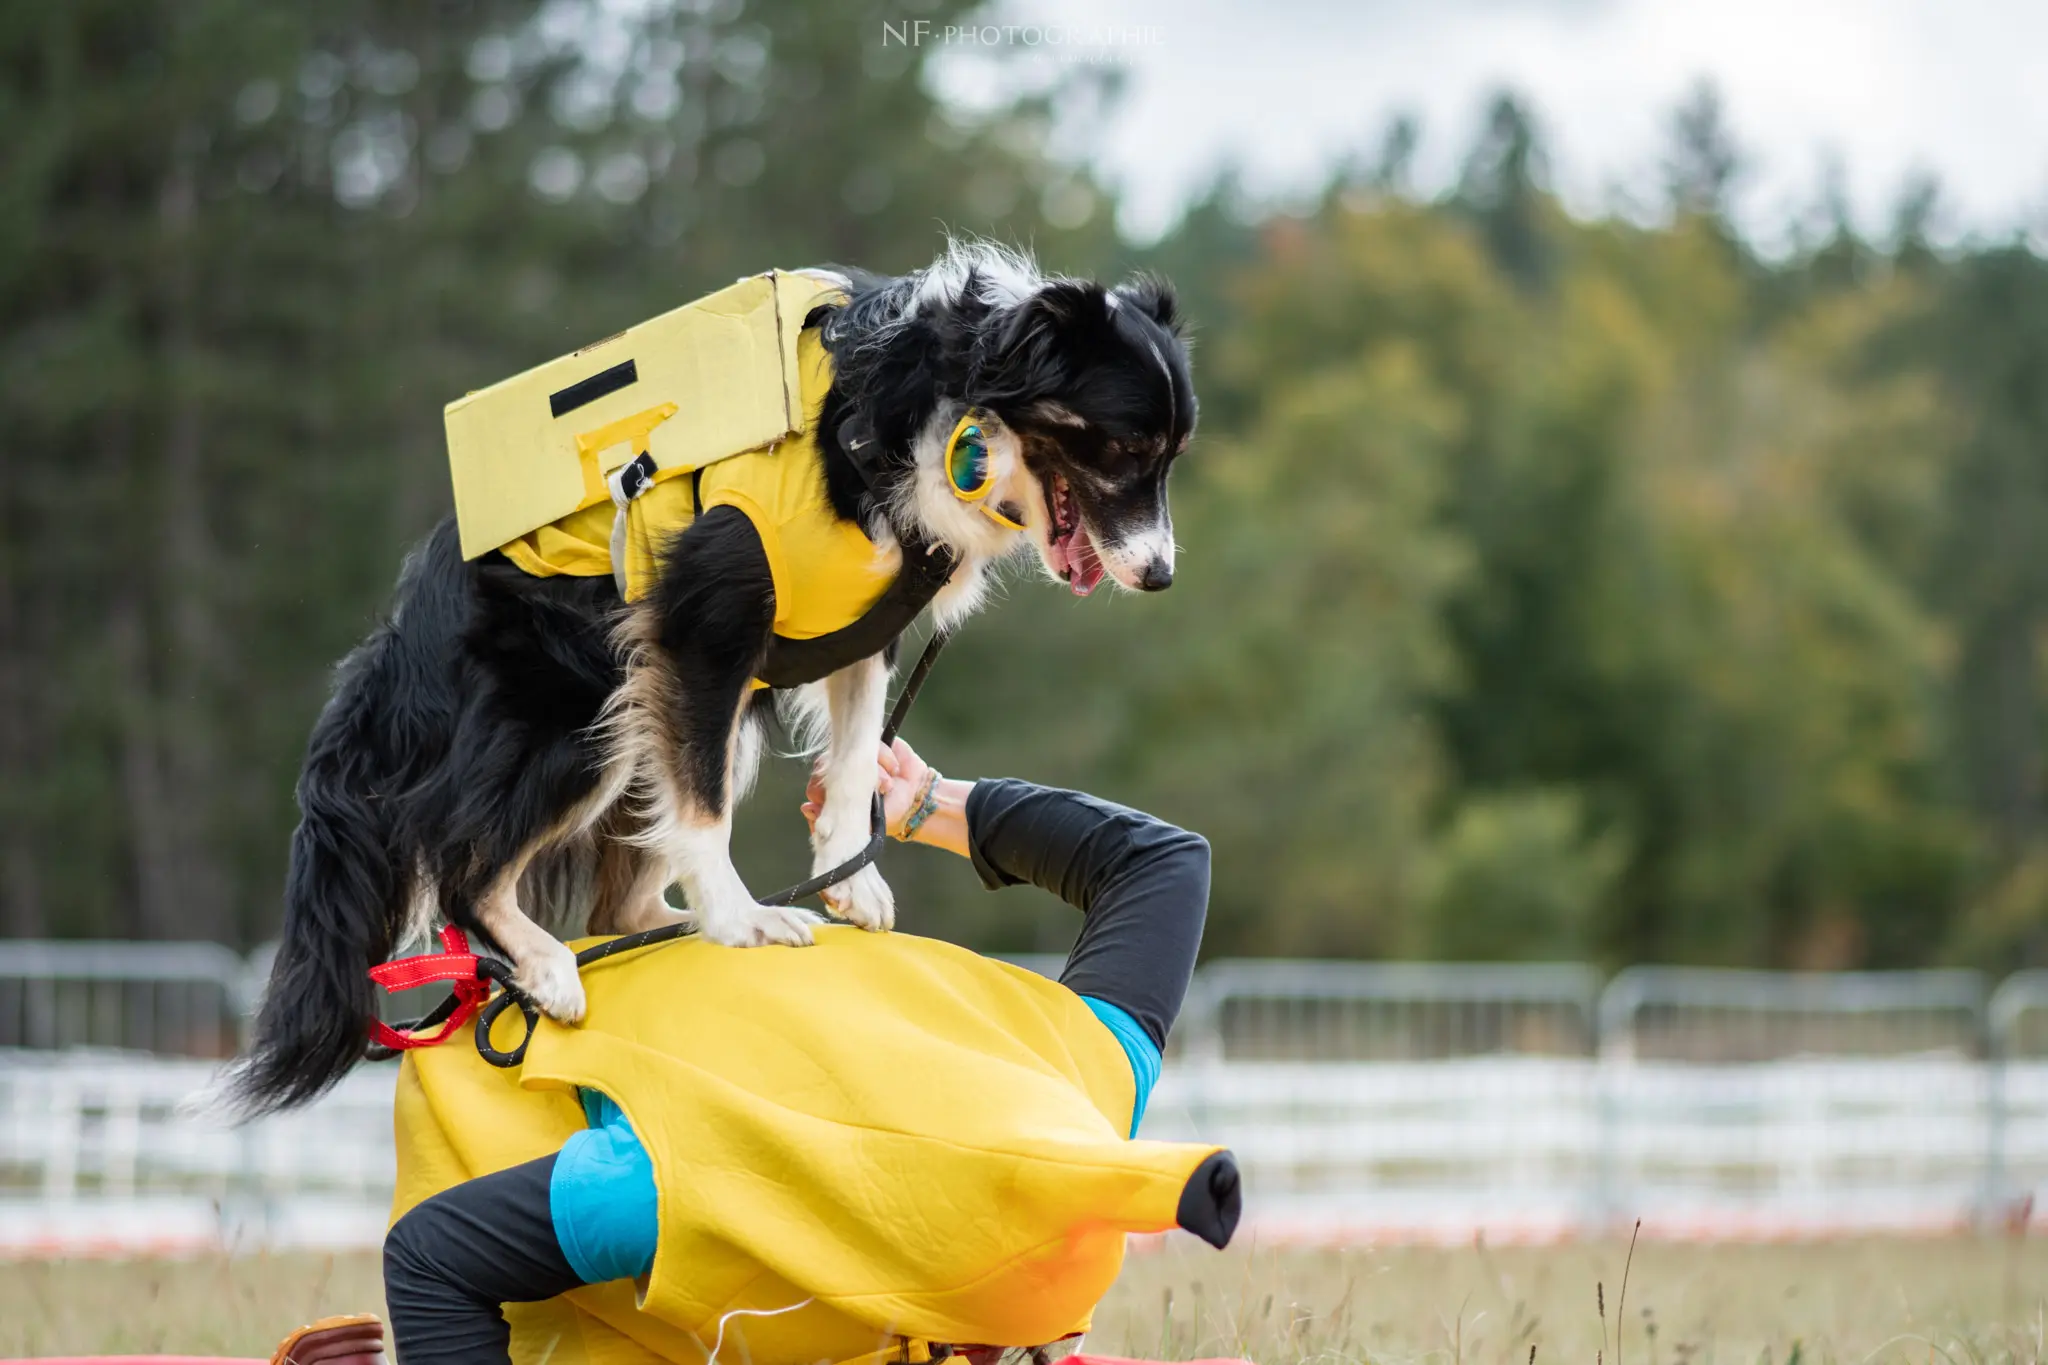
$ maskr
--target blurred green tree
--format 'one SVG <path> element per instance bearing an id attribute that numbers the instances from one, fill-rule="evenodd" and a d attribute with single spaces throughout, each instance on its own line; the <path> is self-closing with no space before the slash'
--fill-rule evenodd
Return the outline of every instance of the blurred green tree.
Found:
<path id="1" fill-rule="evenodd" d="M 1523 99 L 1506 90 L 1493 97 L 1482 133 L 1466 157 L 1457 200 L 1474 216 L 1496 264 L 1521 286 L 1535 289 L 1550 278 L 1551 264 L 1546 221 L 1555 208 L 1545 192 L 1549 162 L 1539 140 L 1534 114 Z"/>
<path id="2" fill-rule="evenodd" d="M 1222 409 L 1233 462 L 1291 467 L 1273 417 L 1327 391 L 1382 395 L 1356 419 L 1402 430 L 1374 413 L 1423 404 L 1435 435 L 1416 455 L 1431 497 L 1382 504 L 1373 534 L 1339 533 L 1302 507 L 1227 521 L 1224 544 L 1194 536 L 1182 603 L 1216 632 L 1256 639 L 1283 613 L 1265 598 L 1228 601 L 1195 568 L 1205 554 L 1297 564 L 1330 609 L 1288 626 L 1265 654 L 1267 724 L 1231 726 L 1240 745 L 1273 750 L 1279 772 L 1347 771 L 1355 785 L 1335 801 L 1346 832 L 1319 832 L 1304 852 L 1277 816 L 1255 848 L 1217 836 L 1257 877 L 1219 881 L 1218 928 L 1230 941 L 1277 947 L 1530 951 L 1575 940 L 1606 961 L 1906 962 L 1935 952 L 1969 860 L 1970 838 L 1942 795 L 1941 632 L 1898 568 L 1931 531 L 1929 497 L 1945 430 L 1924 372 L 1878 377 L 1866 357 L 1918 297 L 1907 287 L 1805 291 L 1806 304 L 1764 318 L 1753 266 L 1716 220 L 1690 214 L 1665 231 L 1569 222 L 1546 197 L 1521 218 L 1542 228 L 1550 283 L 1534 292 L 1484 219 L 1469 216 L 1469 186 L 1449 213 L 1368 196 L 1332 196 L 1315 216 L 1271 220 L 1260 259 L 1241 274 L 1228 333 L 1205 352 L 1204 391 Z M 1315 567 L 1385 538 L 1397 509 L 1407 542 L 1449 546 L 1459 570 L 1403 594 L 1441 663 L 1425 673 L 1389 669 L 1388 622 L 1345 602 L 1353 580 Z M 1551 849 L 1531 856 L 1528 935 L 1501 934 L 1497 917 L 1463 937 L 1439 918 L 1491 883 L 1490 848 Z M 1324 658 L 1328 635 L 1353 641 L 1350 714 L 1300 704 L 1301 658 Z M 1210 831 L 1231 829 L 1232 765 L 1206 756 L 1148 796 L 1196 809 L 1204 772 L 1217 774 Z M 1185 634 L 1154 641 L 1167 674 L 1217 677 Z M 1325 438 L 1320 489 L 1360 456 Z M 1369 386 L 1359 378 L 1392 353 L 1406 380 Z M 1420 762 L 1388 763 L 1390 736 L 1416 735 Z M 1184 499 L 1206 507 L 1212 470 L 1195 463 Z M 1511 165 L 1493 127 L 1474 163 Z M 1187 724 L 1156 747 L 1181 750 L 1209 731 Z M 1312 899 L 1294 892 L 1302 864 L 1323 870 Z M 1547 807 L 1512 804 L 1534 790 Z"/>
<path id="3" fill-rule="evenodd" d="M 2048 684 L 2048 381 L 2048 263 L 2020 244 L 1983 249 L 1941 270 L 1931 307 L 1901 326 L 1900 344 L 1939 377 L 1941 403 L 1953 416 L 1952 455 L 1941 471 L 1942 520 L 1919 586 L 1950 628 L 1954 658 L 1946 718 L 1953 733 L 1952 761 L 1967 809 L 1982 829 L 1985 883 L 1958 932 L 1958 951 L 1987 966 L 2048 962 Z"/>
<path id="4" fill-rule="evenodd" d="M 1599 925 L 1629 853 L 1618 831 L 1589 835 L 1581 798 L 1574 792 L 1536 789 L 1491 794 L 1475 793 L 1462 802 L 1437 841 L 1423 892 L 1413 946 L 1419 956 L 1444 959 L 1583 960 L 1597 955 Z"/>

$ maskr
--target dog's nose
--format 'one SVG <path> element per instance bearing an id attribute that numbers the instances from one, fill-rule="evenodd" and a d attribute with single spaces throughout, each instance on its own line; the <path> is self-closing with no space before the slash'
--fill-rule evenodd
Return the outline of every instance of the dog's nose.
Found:
<path id="1" fill-rule="evenodd" d="M 1148 562 L 1140 578 L 1139 587 L 1146 591 L 1159 591 L 1171 586 L 1174 576 L 1173 566 L 1163 558 L 1156 557 Z"/>

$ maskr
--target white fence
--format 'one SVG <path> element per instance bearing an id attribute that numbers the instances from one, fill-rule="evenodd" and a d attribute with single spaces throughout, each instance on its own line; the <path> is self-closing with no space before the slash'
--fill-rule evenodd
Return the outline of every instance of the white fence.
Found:
<path id="1" fill-rule="evenodd" d="M 1599 973 L 1581 964 L 1471 964 L 1261 960 L 1216 961 L 1201 970 L 1192 985 L 1175 1038 L 1179 1055 L 1189 1060 L 1247 1062 L 1415 1061 L 1500 1054 L 1586 1056 L 1593 1051 L 1600 990 Z"/>
<path id="2" fill-rule="evenodd" d="M 1648 1233 L 1670 1237 L 1791 1236 L 2007 1223 L 2048 1205 L 2048 973 L 2021 973 L 1995 991 L 1968 972 L 1814 976 L 1634 968 L 1605 983 L 1585 966 L 1216 962 L 1199 973 L 1143 1132 L 1228 1143 L 1246 1170 L 1249 1220 L 1263 1238 L 1544 1239 L 1621 1227 L 1640 1216 Z M 196 981 L 246 1010 L 249 979 L 195 953 L 157 982 L 117 955 L 123 971 L 100 978 L 63 954 L 0 944 L 0 1031 L 0 1124 L 0 1256 L 210 1247 L 373 1246 L 381 1236 L 391 1190 L 390 1067 L 364 1067 L 314 1108 L 234 1131 L 180 1116 L 177 1104 L 211 1077 L 223 1024 L 198 1003 L 161 1004 Z M 133 1049 L 154 1028 L 154 1045 L 199 1056 L 153 1056 Z"/>
<path id="3" fill-rule="evenodd" d="M 395 1067 L 362 1067 L 316 1106 L 237 1129 L 181 1114 L 179 1106 L 205 1087 L 217 1068 L 213 1063 L 79 1051 L 38 1055 L 17 1051 L 0 1055 L 0 1253 L 16 1255 L 176 1252 L 216 1248 L 375 1246 L 382 1238 L 394 1182 L 391 1108 Z"/>
<path id="4" fill-rule="evenodd" d="M 232 1056 L 260 979 L 252 970 L 253 964 L 220 945 L 209 943 L 56 942 L 0 940 L 0 1046 L 46 1050 L 86 1047 L 129 1049 L 161 1055 L 216 1057 Z"/>
<path id="5" fill-rule="evenodd" d="M 1268 1235 L 1317 1238 L 1538 1239 L 1625 1227 L 1639 1216 L 1654 1234 L 1677 1237 L 1774 1237 L 1865 1231 L 1933 1231 L 2012 1221 L 2048 1204 L 2048 973 L 2020 974 L 1990 996 L 1981 977 L 1965 972 L 1814 975 L 1635 968 L 1601 986 L 1587 968 L 1223 962 L 1205 971 L 1191 999 L 1180 1053 L 1154 1100 L 1146 1135 L 1227 1141 L 1244 1164 L 1251 1210 Z"/>

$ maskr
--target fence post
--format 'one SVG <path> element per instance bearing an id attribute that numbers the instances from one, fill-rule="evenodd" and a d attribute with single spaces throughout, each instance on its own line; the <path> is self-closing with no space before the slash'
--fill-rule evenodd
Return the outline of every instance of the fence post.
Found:
<path id="1" fill-rule="evenodd" d="M 47 1144 L 43 1188 L 44 1199 L 54 1203 L 68 1202 L 76 1194 L 79 1148 L 82 1137 L 82 1098 L 75 1083 L 60 1075 L 52 1074 L 49 1091 L 50 1107 L 44 1140 Z"/>
<path id="2" fill-rule="evenodd" d="M 1629 1078 L 1635 1059 L 1634 1021 L 1643 997 L 1645 968 L 1626 968 L 1609 980 L 1599 996 L 1595 1016 L 1597 1167 L 1594 1180 L 1595 1230 L 1603 1233 L 1619 1226 L 1623 1216 L 1624 1191 L 1621 1132 Z"/>
<path id="3" fill-rule="evenodd" d="M 1987 1231 L 1995 1231 L 2001 1223 L 2014 1192 L 2008 1189 L 2010 1118 L 2009 1069 L 2026 1048 L 2021 1029 L 2026 1013 L 2048 1001 L 2048 969 L 2017 972 L 2000 985 L 1991 998 L 1986 1014 L 1988 1081 L 1988 1129 L 1986 1165 L 1981 1223 Z"/>
<path id="4" fill-rule="evenodd" d="M 1180 1021 L 1183 1031 L 1182 1057 L 1191 1064 L 1206 1066 L 1222 1062 L 1224 1054 L 1221 1033 L 1220 994 L 1216 988 L 1214 964 L 1198 968 L 1191 981 Z"/>

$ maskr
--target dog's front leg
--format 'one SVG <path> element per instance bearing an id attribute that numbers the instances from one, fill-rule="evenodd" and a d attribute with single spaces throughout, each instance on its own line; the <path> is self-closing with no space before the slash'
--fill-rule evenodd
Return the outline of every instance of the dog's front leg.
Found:
<path id="1" fill-rule="evenodd" d="M 738 874 L 730 855 L 732 806 L 751 774 L 740 770 L 742 725 L 752 679 L 765 656 L 773 631 L 774 589 L 766 554 L 750 521 L 734 508 L 713 507 L 679 537 L 666 557 L 658 590 L 633 608 L 627 622 L 635 647 L 614 712 L 614 734 L 630 754 L 644 798 L 647 829 L 635 840 L 659 852 L 682 887 L 703 936 L 729 946 L 810 943 L 814 919 L 801 909 L 758 905 Z"/>
<path id="2" fill-rule="evenodd" d="M 813 917 L 796 907 L 757 904 L 731 861 L 730 844 L 736 784 L 735 762 L 743 699 L 693 695 L 679 726 L 679 738 L 668 773 L 657 779 L 655 833 L 675 880 L 680 883 L 702 935 L 727 946 L 798 945 L 812 943 Z"/>
<path id="3" fill-rule="evenodd" d="M 831 733 L 821 760 L 826 795 L 813 830 L 813 875 L 820 874 L 857 854 L 871 838 L 871 806 L 876 787 L 876 758 L 885 721 L 887 666 L 884 656 L 876 655 L 840 670 L 825 679 L 826 699 Z M 894 926 L 893 894 L 877 868 L 872 864 L 822 893 L 829 909 L 838 916 L 870 931 L 886 931 Z"/>

